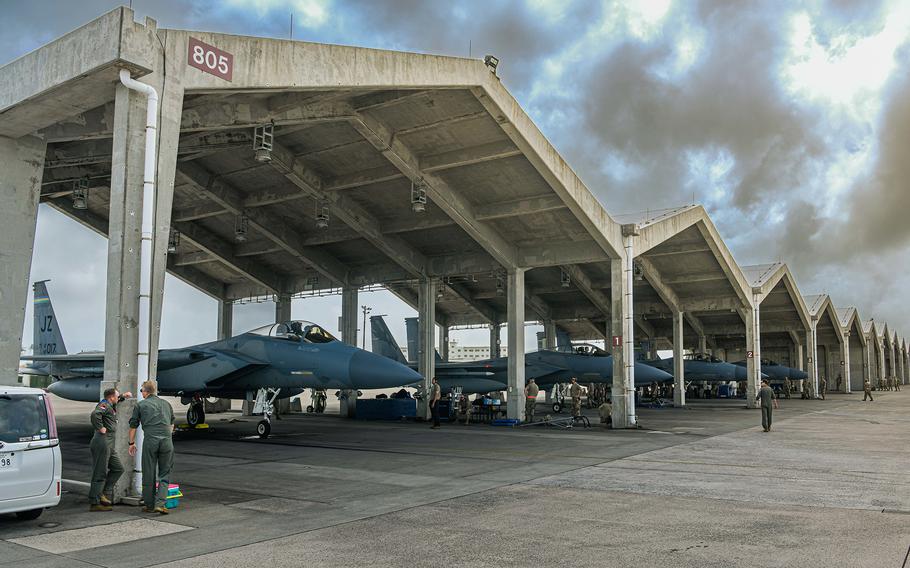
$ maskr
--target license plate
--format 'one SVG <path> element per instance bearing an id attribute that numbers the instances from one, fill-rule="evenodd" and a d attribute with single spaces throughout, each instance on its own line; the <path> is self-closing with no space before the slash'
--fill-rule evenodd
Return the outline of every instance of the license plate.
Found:
<path id="1" fill-rule="evenodd" d="M 0 453 L 0 469 L 12 468 L 13 462 L 12 458 L 13 454 L 11 453 Z"/>

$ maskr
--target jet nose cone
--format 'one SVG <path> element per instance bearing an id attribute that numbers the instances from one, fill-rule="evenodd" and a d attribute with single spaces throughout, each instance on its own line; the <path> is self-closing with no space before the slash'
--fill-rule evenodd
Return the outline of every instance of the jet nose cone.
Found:
<path id="1" fill-rule="evenodd" d="M 643 363 L 635 363 L 635 373 L 636 377 L 649 382 L 657 381 L 658 382 L 665 381 L 672 378 L 672 375 L 662 370 Z"/>
<path id="2" fill-rule="evenodd" d="M 797 369 L 792 369 L 790 374 L 792 379 L 799 380 L 803 380 L 808 379 L 808 373 Z"/>
<path id="3" fill-rule="evenodd" d="M 349 371 L 352 384 L 355 388 L 388 388 L 408 385 L 422 380 L 421 375 L 407 366 L 382 356 L 363 351 L 358 351 L 351 357 Z"/>

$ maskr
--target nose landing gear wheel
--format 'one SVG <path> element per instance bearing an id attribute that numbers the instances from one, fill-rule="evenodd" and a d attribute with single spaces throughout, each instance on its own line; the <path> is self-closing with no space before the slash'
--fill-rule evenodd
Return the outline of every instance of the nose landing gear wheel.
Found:
<path id="1" fill-rule="evenodd" d="M 554 402 L 552 406 L 553 412 L 558 414 L 559 413 L 560 413 L 562 409 L 562 405 L 558 402 Z"/>
<path id="2" fill-rule="evenodd" d="M 186 418 L 189 425 L 194 427 L 205 422 L 205 414 L 203 404 L 191 404 L 187 412 Z"/>
<path id="3" fill-rule="evenodd" d="M 260 420 L 257 425 L 257 432 L 258 436 L 262 439 L 268 438 L 271 430 L 270 422 L 267 420 Z"/>

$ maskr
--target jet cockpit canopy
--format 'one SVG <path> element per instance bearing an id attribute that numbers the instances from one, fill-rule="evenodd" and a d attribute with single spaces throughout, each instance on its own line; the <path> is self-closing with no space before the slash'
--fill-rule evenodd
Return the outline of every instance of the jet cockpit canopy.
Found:
<path id="1" fill-rule="evenodd" d="M 703 353 L 693 353 L 684 355 L 684 360 L 695 361 L 707 362 L 712 363 L 720 363 L 725 362 L 711 355 Z"/>
<path id="2" fill-rule="evenodd" d="M 317 324 L 303 320 L 293 320 L 290 321 L 267 325 L 250 331 L 247 333 L 258 335 L 296 341 L 301 341 L 309 343 L 327 343 L 338 340 L 333 335 Z"/>
<path id="3" fill-rule="evenodd" d="M 572 344 L 571 349 L 564 350 L 567 352 L 571 352 L 578 355 L 583 355 L 597 357 L 606 357 L 610 355 L 610 353 L 599 347 L 592 344 L 585 343 L 583 344 Z"/>

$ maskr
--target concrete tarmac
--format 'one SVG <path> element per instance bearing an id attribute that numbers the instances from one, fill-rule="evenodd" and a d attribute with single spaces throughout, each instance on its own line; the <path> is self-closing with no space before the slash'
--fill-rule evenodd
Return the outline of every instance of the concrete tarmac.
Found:
<path id="1" fill-rule="evenodd" d="M 447 424 L 435 431 L 422 424 L 349 421 L 332 415 L 292 415 L 274 423 L 272 438 L 264 442 L 251 436 L 256 420 L 231 413 L 210 416 L 211 433 L 177 434 L 174 478 L 186 496 L 170 516 L 148 516 L 129 506 L 117 506 L 111 513 L 89 513 L 84 489 L 77 487 L 35 522 L 0 516 L 0 566 L 134 566 L 227 567 L 263 564 L 270 566 L 540 566 L 561 565 L 702 567 L 717 566 L 901 566 L 910 545 L 910 450 L 905 441 L 910 432 L 910 391 L 876 393 L 876 402 L 861 402 L 862 395 L 829 395 L 827 401 L 782 400 L 771 433 L 761 432 L 759 412 L 743 409 L 743 401 L 692 401 L 688 409 L 640 409 L 641 430 L 512 428 Z M 66 479 L 89 480 L 90 405 L 57 401 Z"/>

